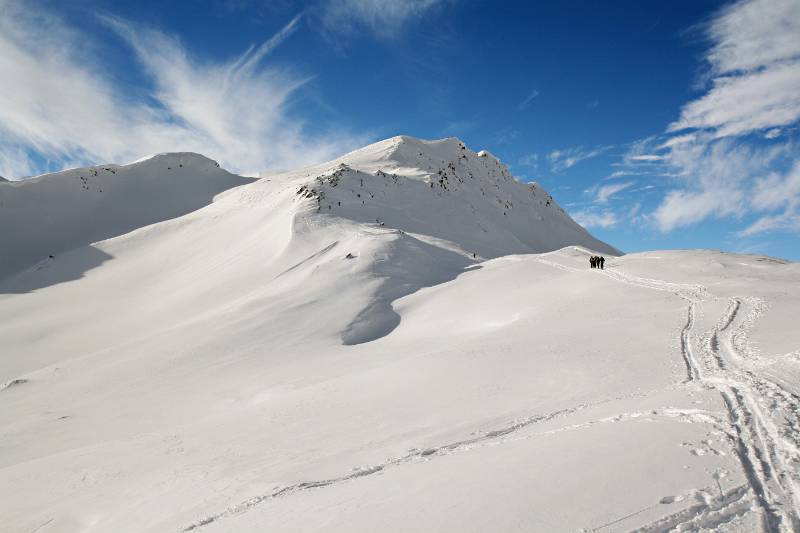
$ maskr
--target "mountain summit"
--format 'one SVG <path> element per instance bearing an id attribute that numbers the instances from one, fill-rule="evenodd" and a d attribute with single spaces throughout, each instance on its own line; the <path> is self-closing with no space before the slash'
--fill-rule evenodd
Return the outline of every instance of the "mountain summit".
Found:
<path id="1" fill-rule="evenodd" d="M 71 170 L 24 181 L 0 184 L 0 223 L 15 230 L 0 234 L 0 245 L 8 252 L 0 266 L 0 292 L 23 292 L 82 278 L 107 261 L 120 280 L 132 276 L 138 279 L 120 288 L 122 294 L 147 280 L 148 286 L 165 287 L 159 305 L 192 315 L 200 308 L 263 294 L 276 296 L 292 290 L 294 303 L 315 301 L 313 307 L 332 314 L 307 326 L 314 334 L 331 336 L 348 345 L 369 342 L 389 334 L 400 322 L 392 302 L 417 290 L 451 280 L 476 263 L 508 254 L 550 252 L 573 244 L 614 256 L 620 252 L 596 239 L 574 222 L 543 188 L 518 182 L 498 159 L 487 152 L 473 152 L 455 137 L 431 142 L 400 135 L 359 149 L 331 162 L 253 180 L 229 174 L 211 160 L 196 154 L 161 154 L 124 166 L 111 165 Z M 320 291 L 348 298 L 348 304 L 319 300 Z M 137 278 L 141 270 L 154 273 L 149 278 Z"/>
<path id="2" fill-rule="evenodd" d="M 162 154 L 133 164 L 79 169 L 0 186 L 0 305 L 0 488 L 4 531 L 222 532 L 231 531 L 547 531 L 711 529 L 788 532 L 798 530 L 800 371 L 800 336 L 792 320 L 800 306 L 800 265 L 769 258 L 704 251 L 663 251 L 620 255 L 572 221 L 541 186 L 519 183 L 491 153 L 470 151 L 459 139 L 428 141 L 396 136 L 326 163 L 253 180 L 227 173 L 198 154 Z M 598 252 L 607 256 L 606 270 L 590 269 L 587 258 Z"/>
<path id="3" fill-rule="evenodd" d="M 318 212 L 359 222 L 378 225 L 446 240 L 471 253 L 487 258 L 514 253 L 547 252 L 569 245 L 580 245 L 605 254 L 620 255 L 618 250 L 596 239 L 571 219 L 549 194 L 536 183 L 524 184 L 516 180 L 503 163 L 486 151 L 473 152 L 458 138 L 425 141 L 406 136 L 397 136 L 354 151 L 333 162 L 298 173 L 287 173 L 285 178 L 298 180 L 300 195 L 315 200 Z"/>

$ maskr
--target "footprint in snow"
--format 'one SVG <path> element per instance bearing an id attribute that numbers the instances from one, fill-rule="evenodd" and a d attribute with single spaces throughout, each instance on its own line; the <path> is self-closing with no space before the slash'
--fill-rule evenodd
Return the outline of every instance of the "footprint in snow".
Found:
<path id="1" fill-rule="evenodd" d="M 670 504 L 674 503 L 679 502 L 685 499 L 685 496 L 681 495 L 676 495 L 674 496 L 666 496 L 662 498 L 659 502 L 661 504 Z"/>
<path id="2" fill-rule="evenodd" d="M 9 381 L 1 385 L 0 386 L 0 390 L 5 390 L 10 388 L 13 387 L 24 384 L 28 382 L 28 380 L 23 378 L 18 378 Z"/>

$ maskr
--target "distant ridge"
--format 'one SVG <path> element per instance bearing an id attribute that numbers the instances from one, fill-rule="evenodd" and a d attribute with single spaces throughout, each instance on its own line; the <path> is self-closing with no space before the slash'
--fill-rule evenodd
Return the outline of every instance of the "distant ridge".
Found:
<path id="1" fill-rule="evenodd" d="M 548 252 L 576 244 L 608 255 L 620 255 L 617 249 L 595 238 L 572 219 L 539 184 L 518 182 L 500 160 L 487 151 L 473 152 L 458 138 L 427 141 L 407 136 L 396 136 L 364 147 L 327 163 L 285 172 L 270 173 L 261 179 L 239 176 L 221 169 L 218 163 L 197 153 L 164 153 L 148 156 L 128 165 L 113 164 L 67 170 L 14 182 L 4 181 L 0 191 L 0 227 L 13 229 L 0 234 L 0 279 L 19 272 L 51 256 L 126 233 L 151 224 L 184 215 L 210 204 L 214 196 L 237 185 L 251 184 L 243 194 L 269 197 L 268 207 L 295 218 L 294 224 L 317 217 L 395 230 L 437 240 L 442 245 L 478 260 L 511 254 Z M 293 202 L 284 203 L 275 186 L 288 187 L 295 193 Z"/>
<path id="2" fill-rule="evenodd" d="M 231 187 L 252 181 L 221 169 L 215 161 L 193 152 L 156 155 L 136 163 L 121 166 L 112 164 L 66 170 L 18 181 L 3 180 L 4 186 L 0 188 L 0 227 L 9 229 L 0 233 L 0 279 L 52 255 L 125 233 L 142 226 L 183 215 L 210 203 L 213 196 Z"/>

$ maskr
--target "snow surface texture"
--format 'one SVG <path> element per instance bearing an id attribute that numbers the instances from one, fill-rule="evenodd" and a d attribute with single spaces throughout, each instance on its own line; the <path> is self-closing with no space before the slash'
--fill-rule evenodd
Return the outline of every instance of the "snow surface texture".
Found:
<path id="1" fill-rule="evenodd" d="M 198 154 L 188 153 L 159 154 L 130 165 L 107 165 L 69 170 L 16 182 L 0 181 L 0 228 L 5 228 L 0 234 L 0 279 L 49 256 L 97 241 L 120 235 L 142 226 L 186 214 L 210 203 L 214 195 L 231 187 L 252 181 L 223 171 L 216 162 Z"/>
<path id="2" fill-rule="evenodd" d="M 159 222 L 127 232 L 111 207 L 93 220 L 117 236 L 93 243 L 80 217 L 62 219 L 44 244 L 55 246 L 62 230 L 73 245 L 48 258 L 47 247 L 4 238 L 30 262 L 0 278 L 0 497 L 4 532 L 109 531 L 703 531 L 792 531 L 800 528 L 800 335 L 795 324 L 800 295 L 800 265 L 767 258 L 705 251 L 657 252 L 611 257 L 616 251 L 579 228 L 540 187 L 518 184 L 492 155 L 471 152 L 456 139 L 428 142 L 398 136 L 327 164 L 238 183 L 217 171 L 187 173 L 182 185 L 146 199 L 118 196 L 115 203 L 154 202 Z M 587 258 L 596 251 L 607 255 L 606 271 L 589 270 Z M 175 197 L 194 196 L 193 187 L 202 189 L 195 212 Z M 158 157 L 125 168 L 149 164 L 166 181 Z M 170 187 L 140 172 L 149 187 Z M 40 177 L 38 183 L 56 187 L 58 176 Z M 36 216 L 20 212 L 11 227 Z"/>

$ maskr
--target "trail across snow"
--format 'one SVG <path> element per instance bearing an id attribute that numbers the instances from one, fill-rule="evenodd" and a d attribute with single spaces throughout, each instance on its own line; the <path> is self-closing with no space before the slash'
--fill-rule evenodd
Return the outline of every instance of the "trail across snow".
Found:
<path id="1" fill-rule="evenodd" d="M 419 461 L 428 461 L 436 457 L 538 436 L 583 429 L 596 424 L 642 420 L 675 419 L 685 423 L 711 424 L 728 436 L 730 447 L 739 458 L 747 483 L 711 496 L 712 488 L 664 499 L 660 504 L 686 501 L 693 502 L 687 508 L 634 529 L 638 532 L 716 530 L 756 509 L 760 515 L 761 529 L 766 532 L 789 532 L 798 530 L 800 511 L 797 502 L 798 431 L 792 417 L 800 412 L 799 397 L 764 377 L 759 377 L 742 368 L 748 343 L 747 334 L 767 306 L 763 300 L 750 297 L 729 297 L 727 307 L 712 329 L 701 334 L 697 332 L 696 315 L 702 312 L 703 302 L 717 300 L 703 285 L 676 283 L 630 275 L 621 270 L 611 268 L 588 273 L 603 275 L 617 282 L 654 290 L 670 292 L 687 302 L 686 322 L 680 333 L 680 348 L 686 367 L 685 388 L 701 387 L 718 391 L 727 410 L 724 414 L 706 410 L 666 408 L 624 413 L 536 432 L 521 431 L 556 419 L 568 421 L 571 415 L 593 406 L 584 404 L 545 415 L 534 415 L 514 422 L 509 426 L 485 432 L 467 439 L 418 450 L 373 466 L 355 468 L 352 472 L 334 478 L 302 482 L 278 488 L 267 494 L 252 498 L 190 524 L 182 531 L 193 531 L 222 519 L 248 511 L 257 506 L 307 490 L 320 489 L 381 473 L 388 469 Z M 649 507 L 592 528 L 585 531 L 602 531 L 659 506 L 655 504 Z M 586 270 L 546 258 L 550 254 L 542 254 L 536 258 L 539 263 L 572 273 Z M 778 419 L 767 415 L 763 409 L 768 406 L 779 414 Z"/>
<path id="2" fill-rule="evenodd" d="M 750 496 L 758 503 L 764 532 L 800 532 L 800 433 L 797 428 L 800 411 L 800 396 L 757 372 L 756 362 L 748 356 L 748 332 L 765 310 L 767 302 L 755 297 L 730 297 L 725 311 L 710 331 L 698 335 L 695 318 L 704 301 L 716 299 L 703 285 L 673 283 L 629 275 L 620 270 L 608 269 L 594 271 L 620 282 L 656 290 L 673 292 L 688 303 L 686 324 L 681 331 L 680 347 L 686 366 L 686 386 L 702 386 L 719 391 L 727 410 L 728 421 L 713 420 L 728 435 L 747 478 Z M 680 522 L 673 519 L 660 520 L 642 531 L 675 529 L 681 526 L 710 528 L 722 525 L 729 513 L 740 513 L 742 503 L 742 491 L 736 490 L 737 498 L 730 498 L 731 494 L 723 495 L 716 501 L 697 508 L 695 513 L 680 512 Z M 541 258 L 539 262 L 575 272 L 579 269 Z"/>
<path id="3" fill-rule="evenodd" d="M 19 184 L 0 183 L 0 198 L 26 203 L 0 212 L 0 218 L 24 229 L 0 238 L 16 253 L 0 265 L 0 496 L 3 533 L 310 531 L 348 533 L 365 531 L 719 531 L 783 533 L 799 529 L 800 409 L 800 336 L 795 323 L 800 300 L 800 265 L 769 258 L 704 251 L 665 251 L 623 255 L 576 224 L 539 185 L 519 183 L 492 154 L 471 151 L 457 139 L 428 141 L 396 136 L 331 162 L 253 180 L 227 174 L 206 158 L 190 154 L 162 155 L 133 165 L 80 169 Z M 597 252 L 606 256 L 606 270 L 590 270 L 587 258 Z M 48 220 L 36 206 L 54 210 Z"/>

